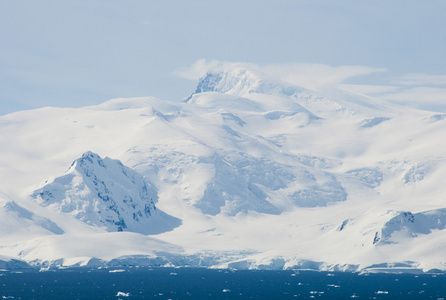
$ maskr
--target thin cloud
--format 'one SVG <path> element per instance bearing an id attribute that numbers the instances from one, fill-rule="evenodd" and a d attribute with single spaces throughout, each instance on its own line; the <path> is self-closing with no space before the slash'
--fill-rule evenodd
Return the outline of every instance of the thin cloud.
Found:
<path id="1" fill-rule="evenodd" d="M 446 88 L 420 87 L 415 87 L 411 88 L 403 89 L 396 92 L 387 93 L 380 96 L 382 98 L 389 101 L 396 102 L 403 104 L 411 104 L 411 106 L 425 108 L 429 106 L 441 106 L 446 107 Z"/>
<path id="2" fill-rule="evenodd" d="M 323 64 L 276 64 L 272 65 L 267 65 L 262 68 L 265 72 L 292 84 L 298 85 L 312 89 L 317 89 L 322 87 L 338 85 L 353 77 L 368 75 L 373 73 L 386 71 L 386 69 L 363 66 L 354 66 L 348 65 L 335 67 Z"/>
<path id="3" fill-rule="evenodd" d="M 416 108 L 426 110 L 446 112 L 446 88 L 442 88 L 429 86 L 417 86 L 399 85 L 401 86 L 391 85 L 386 86 L 378 85 L 340 85 L 339 87 L 345 90 L 382 99 L 392 103 Z"/>
<path id="4" fill-rule="evenodd" d="M 368 96 L 379 98 L 394 103 L 427 110 L 440 111 L 446 111 L 446 76 L 438 75 L 418 74 L 414 73 L 410 74 L 406 74 L 397 78 L 389 79 L 389 84 L 382 84 L 378 85 L 368 84 L 350 84 L 346 83 L 348 79 L 360 76 L 368 75 L 379 72 L 385 72 L 386 69 L 373 67 L 348 65 L 344 66 L 331 66 L 323 64 L 274 64 L 260 65 L 241 62 L 223 62 L 215 60 L 208 61 L 202 58 L 189 67 L 176 71 L 174 74 L 181 77 L 193 80 L 197 80 L 208 72 L 216 72 L 228 70 L 235 68 L 246 68 L 263 74 L 275 79 L 281 80 L 295 85 L 315 90 L 327 87 L 333 87 Z"/>
<path id="5" fill-rule="evenodd" d="M 341 84 L 337 86 L 339 87 L 339 88 L 344 90 L 366 95 L 370 95 L 383 94 L 400 91 L 402 89 L 398 86 L 390 85 L 375 85 L 353 84 Z"/>
<path id="6" fill-rule="evenodd" d="M 416 73 L 411 73 L 413 74 L 407 74 L 393 80 L 393 84 L 404 85 L 414 86 L 433 85 L 446 85 L 446 75 L 432 75 Z"/>
<path id="7" fill-rule="evenodd" d="M 208 72 L 221 64 L 219 61 L 214 60 L 209 62 L 204 59 L 200 59 L 190 66 L 185 68 L 180 69 L 174 72 L 173 73 L 173 74 L 182 78 L 193 80 L 197 80 L 202 77 Z"/>
<path id="8" fill-rule="evenodd" d="M 189 67 L 178 70 L 174 74 L 186 79 L 197 80 L 208 72 L 220 71 L 237 67 L 245 67 L 292 84 L 304 87 L 311 89 L 315 89 L 328 86 L 334 86 L 344 82 L 348 79 L 359 76 L 368 75 L 373 73 L 386 71 L 387 69 L 363 66 L 339 66 L 335 67 L 323 64 L 301 64 L 297 63 L 291 64 L 273 64 L 261 65 L 239 62 L 223 62 L 214 60 L 208 61 L 202 58 Z"/>

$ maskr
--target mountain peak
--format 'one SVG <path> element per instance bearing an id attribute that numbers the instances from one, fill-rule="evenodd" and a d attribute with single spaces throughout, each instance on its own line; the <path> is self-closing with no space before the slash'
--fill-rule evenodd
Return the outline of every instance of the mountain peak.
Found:
<path id="1" fill-rule="evenodd" d="M 223 93 L 236 94 L 238 95 L 252 92 L 254 90 L 258 87 L 262 79 L 251 71 L 242 69 L 235 69 L 235 70 L 223 72 L 210 72 L 200 79 L 195 92 L 196 93 L 208 92 L 213 91 Z"/>
<path id="2" fill-rule="evenodd" d="M 83 154 L 81 158 L 75 160 L 65 175 L 58 177 L 54 181 L 35 191 L 33 197 L 41 200 L 41 205 L 50 206 L 62 212 L 70 214 L 88 224 L 106 228 L 109 231 L 131 231 L 143 233 L 154 233 L 167 228 L 172 229 L 178 225 L 178 220 L 160 211 L 155 207 L 158 197 L 156 188 L 145 180 L 142 175 L 125 166 L 118 160 L 114 160 L 107 157 L 103 159 L 98 154 L 88 151 Z M 164 229 L 156 228 L 155 219 L 160 222 Z M 166 224 L 172 221 L 170 225 Z"/>
<path id="3" fill-rule="evenodd" d="M 254 93 L 276 95 L 292 96 L 305 90 L 282 81 L 272 79 L 266 75 L 251 69 L 239 67 L 235 67 L 230 69 L 210 71 L 200 78 L 196 89 L 192 95 L 207 92 L 216 92 L 229 94 L 237 96 L 242 96 Z M 192 97 L 190 97 L 185 100 L 188 100 Z"/>
<path id="4" fill-rule="evenodd" d="M 98 154 L 88 151 L 82 154 L 81 158 L 75 160 L 72 164 L 68 172 L 72 172 L 75 170 L 80 173 L 86 175 L 88 178 L 90 173 L 94 173 L 96 168 L 101 167 L 99 168 L 107 169 L 107 166 L 104 160 Z M 122 163 L 117 160 L 112 160 L 107 157 L 104 159 L 107 160 L 112 161 L 115 166 L 123 167 Z"/>

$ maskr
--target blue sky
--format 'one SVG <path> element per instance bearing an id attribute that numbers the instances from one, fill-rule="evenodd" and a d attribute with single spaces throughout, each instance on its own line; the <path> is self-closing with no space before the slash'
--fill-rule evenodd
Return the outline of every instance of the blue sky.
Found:
<path id="1" fill-rule="evenodd" d="M 75 107 L 100 103 L 114 97 L 155 96 L 163 99 L 180 100 L 193 91 L 196 83 L 191 76 L 184 76 L 185 70 L 190 70 L 201 64 L 205 66 L 215 61 L 252 63 L 288 78 L 328 78 L 323 82 L 330 82 L 392 101 L 421 108 L 446 111 L 446 17 L 446 0 L 417 1 L 413 0 L 372 1 L 368 0 L 279 0 L 275 1 L 249 0 L 205 0 L 121 1 L 107 0 L 47 1 L 0 0 L 0 115 L 19 110 L 48 106 Z"/>

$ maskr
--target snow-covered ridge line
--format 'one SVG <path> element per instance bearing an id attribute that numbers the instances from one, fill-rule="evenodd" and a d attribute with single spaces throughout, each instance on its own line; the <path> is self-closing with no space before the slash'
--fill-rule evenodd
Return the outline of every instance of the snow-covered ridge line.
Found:
<path id="1" fill-rule="evenodd" d="M 194 94 L 209 92 L 217 92 L 240 96 L 244 96 L 251 93 L 266 94 L 277 94 L 287 96 L 294 96 L 300 93 L 307 92 L 306 89 L 294 86 L 274 79 L 268 78 L 264 75 L 258 74 L 255 71 L 241 68 L 235 68 L 229 71 L 209 72 L 200 79 Z"/>

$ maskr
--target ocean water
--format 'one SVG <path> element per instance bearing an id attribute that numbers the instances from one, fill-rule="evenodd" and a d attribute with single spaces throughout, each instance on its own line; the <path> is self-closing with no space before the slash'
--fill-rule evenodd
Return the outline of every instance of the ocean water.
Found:
<path id="1" fill-rule="evenodd" d="M 231 270 L 215 270 L 191 268 L 134 268 L 113 268 L 93 269 L 77 268 L 40 272 L 36 270 L 10 271 L 0 270 L 0 299 L 446 299 L 446 274 L 371 274 L 361 275 L 353 273 L 303 271 Z"/>

